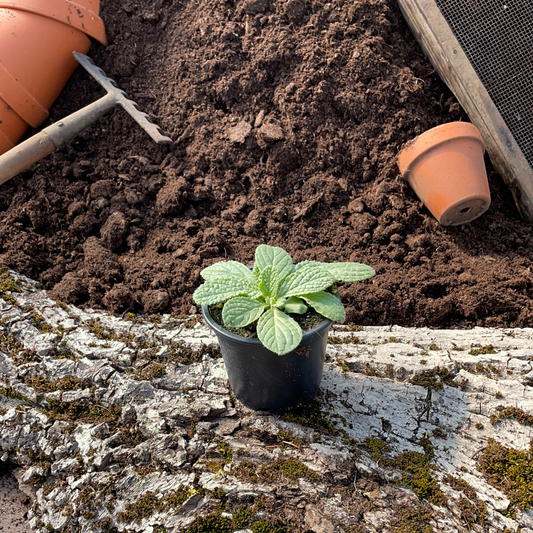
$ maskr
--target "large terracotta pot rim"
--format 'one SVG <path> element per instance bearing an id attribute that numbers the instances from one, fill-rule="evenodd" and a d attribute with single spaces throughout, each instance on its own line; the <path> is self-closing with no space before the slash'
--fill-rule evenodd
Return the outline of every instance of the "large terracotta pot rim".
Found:
<path id="1" fill-rule="evenodd" d="M 0 0 L 0 154 L 12 149 L 23 136 L 29 125 L 37 129 L 49 116 L 49 110 L 78 64 L 72 55 L 73 50 L 86 55 L 91 45 L 91 37 L 107 45 L 104 24 L 99 15 L 100 0 Z"/>
<path id="2" fill-rule="evenodd" d="M 20 82 L 16 80 L 0 61 L 0 98 L 4 100 L 22 119 L 34 128 L 36 128 L 49 117 L 48 110 L 41 105 L 26 89 Z"/>
<path id="3" fill-rule="evenodd" d="M 37 0 L 12 0 L 10 1 L 0 1 L 0 8 L 13 9 L 30 12 L 36 14 L 67 24 L 92 37 L 104 45 L 108 44 L 107 38 L 103 21 L 98 14 L 84 4 L 91 3 L 86 0 L 70 1 L 72 0 Z M 97 0 L 96 7 L 100 4 Z"/>
<path id="4" fill-rule="evenodd" d="M 415 164 L 417 159 L 424 155 L 427 151 L 443 144 L 462 138 L 466 138 L 477 141 L 482 146 L 483 154 L 485 150 L 485 146 L 479 130 L 473 124 L 465 122 L 451 122 L 433 128 L 421 134 L 405 146 L 400 153 L 398 157 L 398 166 L 401 173 L 406 179 L 409 177 L 410 168 Z"/>
<path id="5" fill-rule="evenodd" d="M 14 147 L 15 145 L 11 139 L 1 130 L 0 131 L 0 145 L 3 144 L 6 146 L 8 146 L 10 148 Z M 1 153 L 1 149 L 0 151 Z"/>

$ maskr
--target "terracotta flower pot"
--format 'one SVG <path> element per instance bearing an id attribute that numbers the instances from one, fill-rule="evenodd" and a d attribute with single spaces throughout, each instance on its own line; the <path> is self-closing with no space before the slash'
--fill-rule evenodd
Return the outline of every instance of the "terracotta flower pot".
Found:
<path id="1" fill-rule="evenodd" d="M 99 15 L 99 0 L 18 0 L 0 1 L 0 155 L 16 145 L 28 127 L 37 128 L 48 116 L 49 109 L 78 65 L 72 55 L 73 50 L 85 54 L 89 50 L 91 43 L 89 36 L 106 45 L 107 40 L 103 23 Z"/>
<path id="2" fill-rule="evenodd" d="M 490 194 L 484 160 L 485 147 L 479 131 L 473 124 L 461 122 L 453 122 L 430 129 L 416 138 L 401 151 L 398 157 L 398 166 L 401 173 L 424 204 L 441 224 L 446 226 L 468 223 L 483 214 L 490 207 Z"/>

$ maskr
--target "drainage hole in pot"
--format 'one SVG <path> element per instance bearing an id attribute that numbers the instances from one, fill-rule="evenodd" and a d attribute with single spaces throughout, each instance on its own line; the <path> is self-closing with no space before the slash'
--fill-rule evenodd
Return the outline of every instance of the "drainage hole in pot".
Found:
<path id="1" fill-rule="evenodd" d="M 470 207 L 465 207 L 460 210 L 460 211 L 461 214 L 465 214 L 471 211 L 472 208 Z"/>

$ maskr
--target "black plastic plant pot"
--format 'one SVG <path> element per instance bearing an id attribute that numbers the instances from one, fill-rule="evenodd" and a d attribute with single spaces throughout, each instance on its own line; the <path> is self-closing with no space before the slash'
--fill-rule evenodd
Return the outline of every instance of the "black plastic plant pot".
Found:
<path id="1" fill-rule="evenodd" d="M 215 322 L 209 313 L 208 306 L 202 306 L 202 313 L 208 325 L 217 336 L 231 387 L 235 396 L 247 407 L 254 410 L 283 410 L 310 402 L 316 395 L 321 382 L 329 329 L 332 322 L 326 319 L 317 326 L 303 334 L 302 342 L 296 350 L 280 356 L 265 348 L 259 340 L 242 337 L 228 331 Z"/>

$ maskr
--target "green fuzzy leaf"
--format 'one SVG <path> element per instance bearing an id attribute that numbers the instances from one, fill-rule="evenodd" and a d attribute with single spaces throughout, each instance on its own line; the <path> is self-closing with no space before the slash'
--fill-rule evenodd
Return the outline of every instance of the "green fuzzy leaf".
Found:
<path id="1" fill-rule="evenodd" d="M 274 247 L 262 244 L 258 246 L 255 253 L 255 261 L 254 268 L 256 265 L 258 269 L 262 271 L 269 266 L 275 267 L 278 271 L 280 280 L 284 280 L 293 270 L 293 263 L 292 259 L 288 253 L 279 247 Z"/>
<path id="2" fill-rule="evenodd" d="M 224 325 L 228 327 L 244 327 L 259 319 L 265 308 L 264 304 L 253 299 L 245 297 L 236 297 L 227 301 L 223 307 L 222 314 Z"/>
<path id="3" fill-rule="evenodd" d="M 325 317 L 335 322 L 343 323 L 346 317 L 344 308 L 340 300 L 333 294 L 322 291 L 312 294 L 307 294 L 302 296 L 303 299 L 319 313 Z"/>
<path id="4" fill-rule="evenodd" d="M 284 302 L 283 309 L 286 313 L 297 314 L 303 314 L 307 312 L 308 308 L 302 299 L 294 296 L 288 299 L 288 300 Z"/>
<path id="5" fill-rule="evenodd" d="M 268 266 L 260 271 L 259 282 L 259 288 L 264 296 L 268 301 L 273 302 L 277 299 L 279 292 L 280 287 L 279 274 L 277 269 L 273 266 Z"/>
<path id="6" fill-rule="evenodd" d="M 375 273 L 374 269 L 362 263 L 346 262 L 342 263 L 318 263 L 321 267 L 326 269 L 334 276 L 336 281 L 353 282 L 364 280 L 373 277 Z"/>
<path id="7" fill-rule="evenodd" d="M 252 270 L 252 275 L 255 280 L 259 280 L 261 273 L 261 271 L 257 265 L 258 264 L 254 264 L 254 266 Z"/>
<path id="8" fill-rule="evenodd" d="M 330 287 L 334 283 L 335 279 L 328 271 L 313 264 L 307 264 L 294 272 L 283 286 L 281 296 L 288 297 L 318 292 Z"/>
<path id="9" fill-rule="evenodd" d="M 321 264 L 320 262 L 314 261 L 305 260 L 296 264 L 294 270 L 297 271 L 304 267 L 311 265 L 320 266 Z"/>
<path id="10" fill-rule="evenodd" d="M 251 271 L 244 265 L 236 261 L 220 261 L 202 270 L 200 274 L 206 281 L 212 281 L 218 279 L 225 279 L 234 278 L 239 279 L 252 280 L 253 278 Z"/>
<path id="11" fill-rule="evenodd" d="M 270 308 L 258 319 L 257 330 L 258 338 L 267 349 L 279 355 L 284 355 L 295 349 L 300 344 L 302 337 L 302 330 L 296 321 L 283 312 L 276 308 Z"/>
<path id="12" fill-rule="evenodd" d="M 257 298 L 261 296 L 259 289 L 255 286 L 254 282 L 248 282 L 244 280 L 230 278 L 228 279 L 219 279 L 206 282 L 196 289 L 193 295 L 193 299 L 197 305 L 211 305 L 216 303 L 223 302 L 231 298 L 239 296 L 248 296 L 251 298 Z"/>

